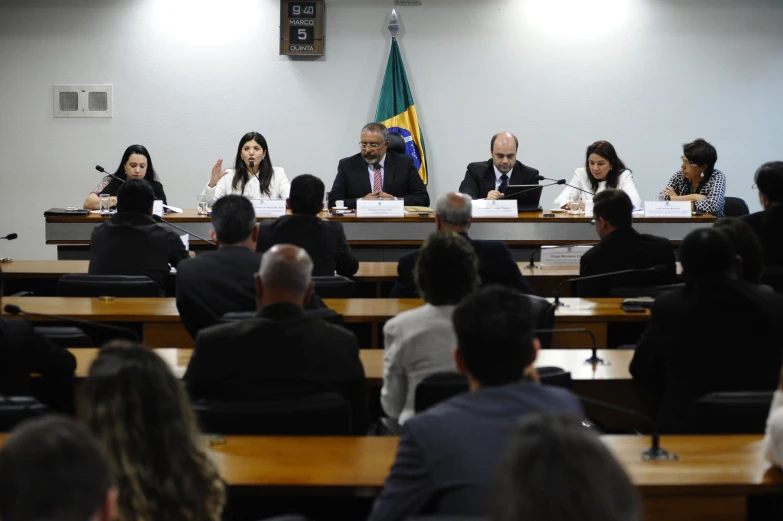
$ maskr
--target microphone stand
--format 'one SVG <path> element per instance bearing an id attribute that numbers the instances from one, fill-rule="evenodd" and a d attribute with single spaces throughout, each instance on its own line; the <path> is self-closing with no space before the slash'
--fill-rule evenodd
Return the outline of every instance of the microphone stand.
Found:
<path id="1" fill-rule="evenodd" d="M 202 237 L 190 231 L 180 227 L 168 221 L 157 215 L 152 215 L 153 219 L 157 222 L 161 222 L 166 224 L 178 230 L 193 236 L 203 241 L 212 245 L 213 246 L 217 247 L 217 244 L 212 241 Z"/>
<path id="2" fill-rule="evenodd" d="M 568 307 L 568 305 L 560 301 L 560 290 L 563 285 L 567 283 L 584 281 L 633 273 L 652 272 L 658 271 L 661 267 L 657 265 L 649 268 L 628 269 L 612 272 L 597 274 L 572 278 L 561 282 L 555 287 L 555 299 L 554 303 L 556 308 L 561 306 Z"/>
<path id="3" fill-rule="evenodd" d="M 542 180 L 557 181 L 557 184 L 561 184 L 575 189 L 582 192 L 590 195 L 592 196 L 596 195 L 594 193 L 576 186 L 567 183 L 565 179 L 557 180 L 552 179 L 544 177 L 545 176 L 538 176 L 542 178 Z"/>
<path id="4" fill-rule="evenodd" d="M 592 355 L 583 363 L 593 365 L 612 365 L 610 363 L 597 356 L 597 347 L 594 333 L 590 330 L 585 328 L 556 328 L 552 329 L 536 329 L 535 333 L 584 333 L 590 336 L 592 343 Z"/>

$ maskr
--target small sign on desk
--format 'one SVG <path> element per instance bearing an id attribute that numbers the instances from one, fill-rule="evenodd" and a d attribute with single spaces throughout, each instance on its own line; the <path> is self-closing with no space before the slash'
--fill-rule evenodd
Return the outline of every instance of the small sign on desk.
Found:
<path id="1" fill-rule="evenodd" d="M 251 200 L 253 205 L 256 217 L 279 217 L 286 214 L 286 199 L 261 199 Z"/>
<path id="2" fill-rule="evenodd" d="M 691 205 L 691 201 L 644 201 L 644 213 L 645 217 L 661 217 L 684 218 L 688 218 L 692 217 Z"/>
<path id="3" fill-rule="evenodd" d="M 357 199 L 356 213 L 357 217 L 374 218 L 397 217 L 404 217 L 404 199 L 368 199 L 370 200 Z"/>
<path id="4" fill-rule="evenodd" d="M 590 245 L 578 246 L 542 246 L 541 251 L 541 256 L 540 265 L 543 267 L 566 266 L 579 266 L 581 257 L 593 246 Z"/>
<path id="5" fill-rule="evenodd" d="M 472 217 L 498 218 L 513 217 L 519 217 L 518 208 L 516 200 L 474 200 L 472 203 Z"/>

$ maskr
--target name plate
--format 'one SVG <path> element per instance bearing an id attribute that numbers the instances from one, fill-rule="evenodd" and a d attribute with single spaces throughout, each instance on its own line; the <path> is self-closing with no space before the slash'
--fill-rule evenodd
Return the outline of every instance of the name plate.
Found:
<path id="1" fill-rule="evenodd" d="M 472 203 L 472 217 L 498 218 L 507 217 L 519 217 L 518 208 L 516 200 L 474 200 Z"/>
<path id="2" fill-rule="evenodd" d="M 593 246 L 590 245 L 578 246 L 543 246 L 541 250 L 541 261 L 540 263 L 542 267 L 567 266 L 579 266 L 582 255 Z"/>
<path id="3" fill-rule="evenodd" d="M 254 208 L 255 214 L 258 217 L 279 217 L 286 214 L 286 203 L 285 199 L 262 199 L 260 200 L 251 200 Z"/>
<path id="4" fill-rule="evenodd" d="M 375 218 L 394 217 L 404 217 L 404 199 L 389 199 L 369 200 L 357 199 L 356 204 L 357 204 L 356 213 L 357 217 Z"/>
<path id="5" fill-rule="evenodd" d="M 691 203 L 690 201 L 644 201 L 644 213 L 645 217 L 663 217 L 686 218 L 692 217 Z"/>
<path id="6" fill-rule="evenodd" d="M 164 212 L 164 208 L 163 201 L 161 200 L 154 200 L 153 203 L 153 215 L 156 215 L 160 217 L 163 217 Z"/>
<path id="7" fill-rule="evenodd" d="M 594 202 L 591 198 L 591 200 L 584 200 L 585 210 L 585 217 L 593 217 L 593 214 Z"/>

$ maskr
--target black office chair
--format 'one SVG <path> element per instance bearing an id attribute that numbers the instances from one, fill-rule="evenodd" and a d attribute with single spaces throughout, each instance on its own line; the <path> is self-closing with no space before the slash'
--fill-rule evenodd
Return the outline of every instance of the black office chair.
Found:
<path id="1" fill-rule="evenodd" d="M 10 396 L 0 395 L 0 432 L 9 432 L 18 424 L 27 419 L 43 415 L 48 412 L 48 408 L 33 397 L 27 396 Z"/>
<path id="2" fill-rule="evenodd" d="M 313 276 L 312 281 L 314 285 L 314 293 L 321 298 L 355 298 L 357 294 L 356 282 L 346 277 L 338 275 L 332 276 Z"/>
<path id="3" fill-rule="evenodd" d="M 461 374 L 454 372 L 443 372 L 433 374 L 423 379 L 418 385 L 415 390 L 414 409 L 417 414 L 449 398 L 468 391 L 469 387 L 467 377 Z"/>
<path id="4" fill-rule="evenodd" d="M 724 216 L 729 217 L 741 217 L 750 213 L 748 207 L 746 203 L 743 199 L 736 197 L 725 197 Z"/>
<path id="5" fill-rule="evenodd" d="M 103 296 L 126 297 L 164 297 L 163 289 L 153 280 L 146 276 L 108 275 L 68 274 L 60 278 L 57 283 L 57 295 L 67 297 L 96 297 Z"/>
<path id="6" fill-rule="evenodd" d="M 533 314 L 536 318 L 535 328 L 543 330 L 554 328 L 555 316 L 555 305 L 544 298 L 531 295 L 525 295 L 531 305 Z M 537 335 L 541 344 L 541 348 L 546 349 L 550 348 L 552 343 L 552 333 L 542 333 Z"/>
<path id="7" fill-rule="evenodd" d="M 405 154 L 406 148 L 404 139 L 400 133 L 394 132 L 389 132 L 389 144 L 387 150 L 393 152 L 403 155 Z"/>
<path id="8" fill-rule="evenodd" d="M 67 326 L 38 326 L 34 328 L 34 332 L 41 335 L 60 347 L 64 348 L 83 347 L 91 347 L 94 345 L 92 339 L 81 329 L 77 327 Z"/>
<path id="9" fill-rule="evenodd" d="M 572 389 L 572 378 L 571 373 L 559 367 L 546 366 L 536 368 L 537 371 L 542 384 L 547 385 L 565 388 L 566 389 Z"/>
<path id="10" fill-rule="evenodd" d="M 323 393 L 299 399 L 270 402 L 226 402 L 210 400 L 200 400 L 192 404 L 203 432 L 240 435 L 324 435 L 351 435 L 352 429 L 351 406 L 343 397 L 335 393 Z"/>
<path id="11" fill-rule="evenodd" d="M 314 309 L 308 309 L 305 311 L 308 317 L 321 319 L 333 324 L 342 326 L 344 323 L 344 316 L 328 308 L 318 308 Z M 240 311 L 236 312 L 231 312 L 227 313 L 221 317 L 220 321 L 224 323 L 248 320 L 254 317 L 258 313 L 255 311 Z"/>
<path id="12" fill-rule="evenodd" d="M 609 292 L 610 297 L 632 298 L 635 297 L 656 297 L 662 294 L 681 288 L 685 286 L 682 282 L 675 284 L 650 286 L 619 286 L 611 288 Z"/>
<path id="13" fill-rule="evenodd" d="M 697 400 L 693 406 L 692 419 L 692 432 L 700 434 L 763 434 L 773 397 L 773 391 L 747 391 L 745 392 L 721 392 L 711 393 Z"/>

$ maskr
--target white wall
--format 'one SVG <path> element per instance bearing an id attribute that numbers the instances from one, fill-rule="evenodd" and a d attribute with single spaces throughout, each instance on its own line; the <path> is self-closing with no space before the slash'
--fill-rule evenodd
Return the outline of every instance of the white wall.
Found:
<path id="1" fill-rule="evenodd" d="M 127 144 L 140 143 L 148 146 L 172 204 L 192 208 L 216 158 L 232 159 L 240 135 L 253 128 L 267 136 L 273 161 L 292 175 L 310 171 L 331 185 L 338 159 L 356 152 L 359 128 L 373 117 L 390 42 L 386 26 L 392 0 L 327 0 L 326 56 L 316 61 L 278 57 L 279 1 L 267 0 L 0 0 L 0 232 L 19 232 L 20 240 L 0 246 L 0 254 L 20 259 L 55 258 L 55 247 L 44 245 L 43 211 L 48 207 L 80 204 L 99 179 L 94 164 L 115 169 Z M 718 147 L 719 166 L 728 176 L 728 194 L 745 198 L 754 210 L 758 208 L 751 175 L 764 160 L 783 159 L 783 2 L 773 0 L 424 0 L 425 7 L 398 8 L 403 26 L 400 43 L 425 134 L 431 175 L 430 196 L 458 187 L 468 162 L 487 159 L 490 135 L 499 130 L 512 130 L 520 137 L 520 159 L 551 177 L 566 177 L 583 162 L 584 147 L 596 139 L 610 139 L 633 171 L 642 196 L 655 194 L 678 167 L 682 143 L 702 136 Z M 61 83 L 114 83 L 114 119 L 53 119 L 51 85 Z M 543 194 L 545 204 L 557 195 L 553 187 Z"/>

